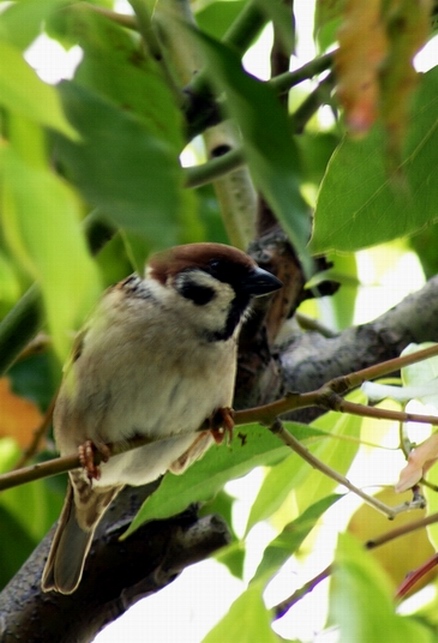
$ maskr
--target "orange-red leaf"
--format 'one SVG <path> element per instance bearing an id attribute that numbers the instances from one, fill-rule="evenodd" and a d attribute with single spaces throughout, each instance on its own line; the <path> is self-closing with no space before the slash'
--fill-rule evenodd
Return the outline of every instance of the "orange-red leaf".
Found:
<path id="1" fill-rule="evenodd" d="M 348 0 L 346 5 L 344 22 L 339 31 L 339 49 L 336 56 L 336 69 L 338 81 L 338 93 L 340 101 L 344 107 L 347 126 L 353 134 L 365 134 L 376 120 L 379 102 L 379 70 L 388 52 L 388 39 L 381 13 L 381 0 Z"/>
<path id="2" fill-rule="evenodd" d="M 33 433 L 43 420 L 43 416 L 36 405 L 32 402 L 15 394 L 11 389 L 9 378 L 0 378 L 0 437 L 14 437 L 22 448 L 28 446 L 32 439 Z"/>
<path id="3" fill-rule="evenodd" d="M 406 467 L 401 471 L 398 483 L 395 488 L 397 492 L 402 492 L 411 488 L 420 481 L 423 476 L 438 459 L 438 433 L 434 433 L 426 440 L 413 450 L 409 455 Z"/>

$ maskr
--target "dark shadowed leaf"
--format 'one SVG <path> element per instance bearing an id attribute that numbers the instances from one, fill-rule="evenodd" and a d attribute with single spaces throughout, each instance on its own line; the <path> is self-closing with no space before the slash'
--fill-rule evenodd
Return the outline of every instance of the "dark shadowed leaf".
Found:
<path id="1" fill-rule="evenodd" d="M 240 59 L 236 53 L 208 36 L 202 34 L 201 41 L 206 53 L 213 76 L 222 90 L 226 92 L 228 109 L 231 115 L 236 121 L 242 133 L 242 140 L 250 171 L 256 184 L 261 191 L 280 222 L 290 237 L 305 266 L 309 268 L 309 257 L 306 247 L 309 237 L 310 224 L 309 211 L 300 193 L 300 166 L 299 155 L 292 136 L 289 122 L 286 113 L 272 89 L 243 70 Z"/>
<path id="2" fill-rule="evenodd" d="M 86 199 L 95 206 L 99 206 L 118 226 L 134 231 L 150 239 L 159 240 L 162 245 L 171 245 L 177 242 L 179 229 L 178 214 L 181 201 L 182 179 L 177 155 L 171 146 L 155 136 L 141 120 L 123 111 L 93 92 L 70 82 L 62 82 L 60 89 L 68 117 L 83 137 L 81 143 L 74 144 L 64 138 L 60 138 L 57 147 L 59 159 L 67 175 L 79 188 Z"/>

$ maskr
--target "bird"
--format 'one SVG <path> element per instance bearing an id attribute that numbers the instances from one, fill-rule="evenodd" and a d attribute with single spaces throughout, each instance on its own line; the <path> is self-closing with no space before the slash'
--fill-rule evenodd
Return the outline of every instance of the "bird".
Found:
<path id="1" fill-rule="evenodd" d="M 53 413 L 54 438 L 61 457 L 79 452 L 86 466 L 70 471 L 67 493 L 42 576 L 42 590 L 70 594 L 78 588 L 95 530 L 106 509 L 125 485 L 139 486 L 154 481 L 167 472 L 181 474 L 215 442 L 215 430 L 198 431 L 204 421 L 222 413 L 226 429 L 232 427 L 231 411 L 237 363 L 237 340 L 244 320 L 250 313 L 252 299 L 278 290 L 283 285 L 274 275 L 259 267 L 251 257 L 239 249 L 224 244 L 205 242 L 181 245 L 154 253 L 146 264 L 143 277 L 135 273 L 106 290 L 77 337 L 67 363 Z M 105 453 L 106 444 L 142 436 L 150 439 L 151 443 L 112 457 L 97 467 L 93 466 L 93 448 Z"/>

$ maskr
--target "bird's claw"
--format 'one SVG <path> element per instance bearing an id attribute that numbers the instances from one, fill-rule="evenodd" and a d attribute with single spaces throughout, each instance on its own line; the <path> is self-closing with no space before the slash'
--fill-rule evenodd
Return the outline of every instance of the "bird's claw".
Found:
<path id="1" fill-rule="evenodd" d="M 221 444 L 223 441 L 226 435 L 228 435 L 228 442 L 231 442 L 234 425 L 234 411 L 229 407 L 224 407 L 216 410 L 210 419 L 210 431 L 216 444 Z"/>
<path id="2" fill-rule="evenodd" d="M 104 444 L 97 445 L 89 439 L 78 447 L 78 455 L 81 466 L 85 469 L 87 476 L 90 481 L 95 480 L 99 480 L 101 475 L 100 467 L 99 466 L 100 462 L 107 462 L 111 454 L 109 448 Z"/>

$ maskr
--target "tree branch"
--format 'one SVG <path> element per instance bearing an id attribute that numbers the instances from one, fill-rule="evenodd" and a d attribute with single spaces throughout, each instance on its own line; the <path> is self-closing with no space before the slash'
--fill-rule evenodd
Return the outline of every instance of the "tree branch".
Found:
<path id="1" fill-rule="evenodd" d="M 272 429 L 278 417 L 293 411 L 309 407 L 315 407 L 379 419 L 388 419 L 404 422 L 410 421 L 438 425 L 438 416 L 410 413 L 371 407 L 346 401 L 339 395 L 359 386 L 366 380 L 384 376 L 403 367 L 438 355 L 438 345 L 397 358 L 395 358 L 374 366 L 331 380 L 318 390 L 303 394 L 297 393 L 287 395 L 283 398 L 269 404 L 236 412 L 234 416 L 235 426 L 256 423 L 262 424 Z M 15 470 L 0 476 L 0 490 L 4 490 L 30 481 L 63 473 L 81 466 L 78 454 L 53 459 L 44 463 L 38 463 L 29 467 Z M 105 445 L 110 457 L 159 441 L 143 436 Z M 211 419 L 207 419 L 198 430 L 203 431 L 217 428 Z M 96 451 L 93 462 L 98 466 L 102 461 L 101 452 Z M 296 452 L 298 448 L 293 437 L 293 443 L 288 443 Z M 285 442 L 284 431 L 272 431 L 282 435 L 281 439 Z M 173 436 L 166 435 L 166 440 Z"/>
<path id="2" fill-rule="evenodd" d="M 143 502 L 160 482 L 142 488 L 126 488 L 106 513 L 98 529 L 84 572 L 84 580 L 73 596 L 66 596 L 52 592 L 44 595 L 40 588 L 41 571 L 53 536 L 53 529 L 45 538 L 22 568 L 0 595 L 0 630 L 2 643 L 11 643 L 18 640 L 72 643 L 78 641 L 85 643 L 92 640 L 105 625 L 119 616 L 140 599 L 159 591 L 176 578 L 184 568 L 198 562 L 229 542 L 229 533 L 223 520 L 216 516 L 197 517 L 195 507 L 171 519 L 145 524 L 122 545 L 119 540 Z"/>

